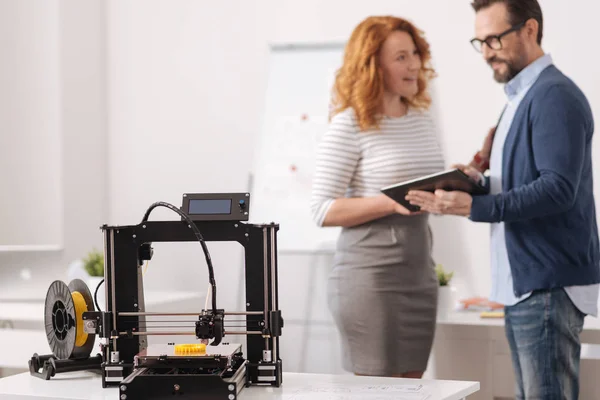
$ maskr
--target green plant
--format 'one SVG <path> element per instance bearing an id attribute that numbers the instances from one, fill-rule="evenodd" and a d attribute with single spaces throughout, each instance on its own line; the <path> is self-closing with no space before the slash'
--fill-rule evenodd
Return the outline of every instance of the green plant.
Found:
<path id="1" fill-rule="evenodd" d="M 439 286 L 448 286 L 449 283 L 453 276 L 454 272 L 446 272 L 441 264 L 437 264 L 439 265 L 436 265 L 435 270 L 438 280 L 439 284 Z"/>
<path id="2" fill-rule="evenodd" d="M 100 277 L 104 276 L 104 254 L 95 249 L 90 251 L 86 257 L 83 261 L 84 265 L 84 268 L 90 276 L 100 276 Z"/>

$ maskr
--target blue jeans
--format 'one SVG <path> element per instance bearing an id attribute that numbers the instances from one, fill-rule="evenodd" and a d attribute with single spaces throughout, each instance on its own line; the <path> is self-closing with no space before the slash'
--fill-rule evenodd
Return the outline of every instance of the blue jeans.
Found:
<path id="1" fill-rule="evenodd" d="M 512 306 L 505 307 L 505 329 L 511 352 L 516 381 L 516 400 L 577 400 L 579 392 L 580 336 L 585 315 L 576 308 L 564 290 L 558 289 L 534 291 L 530 297 Z"/>

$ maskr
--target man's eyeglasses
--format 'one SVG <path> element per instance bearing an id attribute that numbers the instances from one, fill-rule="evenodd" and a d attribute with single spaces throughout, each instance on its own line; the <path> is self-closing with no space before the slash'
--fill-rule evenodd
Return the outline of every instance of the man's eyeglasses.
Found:
<path id="1" fill-rule="evenodd" d="M 470 41 L 474 49 L 479 52 L 483 52 L 483 45 L 486 44 L 490 49 L 495 50 L 500 50 L 503 48 L 501 38 L 515 31 L 517 31 L 523 27 L 527 21 L 523 21 L 525 22 L 520 23 L 497 35 L 488 36 L 486 39 L 482 40 L 475 38 Z"/>

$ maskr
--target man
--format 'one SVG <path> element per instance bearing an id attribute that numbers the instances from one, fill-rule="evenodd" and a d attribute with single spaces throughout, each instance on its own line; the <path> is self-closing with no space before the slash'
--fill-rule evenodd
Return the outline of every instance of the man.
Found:
<path id="1" fill-rule="evenodd" d="M 434 194 L 420 191 L 409 192 L 407 199 L 427 212 L 468 216 L 473 221 L 491 223 L 492 300 L 505 304 L 505 325 L 517 383 L 517 399 L 577 399 L 579 390 L 580 335 L 585 314 L 597 315 L 598 285 L 600 281 L 599 246 L 595 211 L 591 157 L 593 117 L 585 96 L 573 82 L 559 71 L 541 48 L 543 21 L 538 0 L 475 0 L 472 5 L 476 13 L 474 46 L 493 70 L 495 80 L 503 84 L 508 101 L 495 132 L 489 163 L 490 173 L 486 183 L 490 190 L 488 195 L 471 197 L 468 193 L 438 191 Z M 475 178 L 480 174 L 470 167 L 460 167 Z M 470 165 L 487 163 L 483 153 Z"/>

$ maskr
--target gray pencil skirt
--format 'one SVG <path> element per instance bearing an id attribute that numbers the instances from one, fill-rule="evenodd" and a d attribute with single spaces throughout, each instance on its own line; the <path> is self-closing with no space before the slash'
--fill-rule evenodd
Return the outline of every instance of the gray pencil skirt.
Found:
<path id="1" fill-rule="evenodd" d="M 409 217 L 396 215 L 355 227 L 343 229 L 338 240 L 333 269 L 328 282 L 328 298 L 329 306 L 341 336 L 344 369 L 357 374 L 384 376 L 396 375 L 412 371 L 425 371 L 432 345 L 435 329 L 438 284 L 431 255 L 432 241 L 427 214 Z"/>

